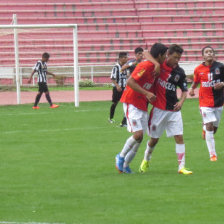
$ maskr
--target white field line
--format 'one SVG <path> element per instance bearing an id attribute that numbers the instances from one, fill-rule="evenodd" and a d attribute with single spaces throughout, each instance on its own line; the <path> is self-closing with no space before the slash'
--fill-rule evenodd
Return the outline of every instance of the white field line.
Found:
<path id="1" fill-rule="evenodd" d="M 55 132 L 72 131 L 82 131 L 91 130 L 102 129 L 106 129 L 109 127 L 96 127 L 92 126 L 94 127 L 78 128 L 69 128 L 53 129 L 48 129 L 32 130 L 22 130 L 6 131 L 2 131 L 1 134 L 9 134 L 22 133 L 20 132 L 25 133 L 34 133 L 39 132 L 37 133 L 47 132 L 47 133 L 51 132 Z"/>
<path id="2" fill-rule="evenodd" d="M 42 112 L 34 113 L 36 112 L 30 113 L 32 112 L 28 113 L 4 113 L 0 114 L 2 116 L 17 116 L 32 115 L 36 115 L 34 116 L 40 115 L 53 113 L 49 111 L 50 112 Z M 96 109 L 98 110 L 77 110 L 73 111 L 74 113 L 85 112 L 90 112 L 105 111 L 101 109 Z M 106 109 L 105 110 L 106 112 Z"/>
<path id="3" fill-rule="evenodd" d="M 39 222 L 15 222 L 17 221 L 12 222 L 4 221 L 0 221 L 0 224 L 66 224 L 64 223 L 53 223 Z"/>

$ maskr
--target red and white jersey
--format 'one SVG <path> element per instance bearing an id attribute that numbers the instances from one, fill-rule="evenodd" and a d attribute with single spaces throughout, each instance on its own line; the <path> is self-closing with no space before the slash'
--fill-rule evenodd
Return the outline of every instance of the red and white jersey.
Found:
<path id="1" fill-rule="evenodd" d="M 217 62 L 213 62 L 212 66 L 207 66 L 203 63 L 196 67 L 194 73 L 194 82 L 196 83 L 200 83 L 199 96 L 199 103 L 200 107 L 219 107 L 223 105 L 223 89 L 217 90 L 214 89 L 215 84 L 224 81 L 224 65 L 221 63 Z"/>
<path id="2" fill-rule="evenodd" d="M 150 90 L 155 79 L 153 74 L 152 73 L 154 70 L 154 65 L 152 62 L 148 61 L 145 61 L 138 64 L 135 69 L 131 75 L 134 80 L 143 88 L 148 91 Z M 144 111 L 147 111 L 148 105 L 148 101 L 146 97 L 142 94 L 135 91 L 130 87 L 126 85 L 126 89 L 124 91 L 120 101 L 123 103 L 131 104 L 135 106 L 137 108 Z"/>
<path id="3" fill-rule="evenodd" d="M 155 91 L 156 96 L 156 100 L 152 103 L 154 107 L 156 107 L 162 110 L 166 110 L 173 111 L 174 109 L 174 105 L 178 102 L 177 93 L 177 87 L 179 86 L 180 88 L 183 92 L 188 91 L 187 87 L 186 76 L 184 70 L 180 67 L 178 66 L 174 69 L 168 66 L 165 61 L 161 67 L 161 71 L 160 75 L 156 80 L 153 88 Z"/>

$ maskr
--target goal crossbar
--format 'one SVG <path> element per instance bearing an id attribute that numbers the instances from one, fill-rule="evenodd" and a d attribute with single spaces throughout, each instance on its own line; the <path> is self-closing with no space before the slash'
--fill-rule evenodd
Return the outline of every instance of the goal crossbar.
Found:
<path id="1" fill-rule="evenodd" d="M 74 57 L 73 55 L 74 61 L 74 98 L 75 106 L 78 107 L 79 105 L 79 83 L 78 64 L 78 45 L 77 28 L 77 24 L 46 24 L 22 25 L 12 24 L 14 25 L 2 25 L 1 24 L 0 29 L 13 29 L 14 31 L 14 35 L 15 65 L 16 76 L 17 92 L 17 104 L 21 104 L 20 93 L 20 85 L 19 70 L 19 66 L 18 47 L 18 38 L 17 29 L 21 29 L 50 28 L 73 28 L 73 51 Z"/>

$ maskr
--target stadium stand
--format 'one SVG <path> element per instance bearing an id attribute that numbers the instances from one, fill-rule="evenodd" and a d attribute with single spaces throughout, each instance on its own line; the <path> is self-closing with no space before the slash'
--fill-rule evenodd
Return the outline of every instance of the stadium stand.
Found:
<path id="1" fill-rule="evenodd" d="M 182 44 L 185 50 L 182 61 L 201 61 L 201 48 L 206 45 L 210 44 L 216 48 L 219 60 L 224 60 L 224 51 L 222 50 L 224 45 L 224 17 L 223 13 L 224 7 L 224 0 L 187 0 L 183 1 L 173 0 L 154 0 L 150 1 L 146 0 L 99 0 L 95 1 L 91 0 L 22 0 L 18 3 L 14 0 L 2 0 L 0 4 L 0 25 L 7 24 L 11 24 L 13 14 L 17 14 L 18 20 L 18 24 L 45 24 L 78 23 L 79 53 L 79 64 L 112 64 L 116 59 L 118 52 L 124 50 L 129 52 L 132 57 L 134 47 L 141 46 L 145 48 L 150 47 L 152 43 L 159 41 L 165 44 L 177 43 Z M 36 38 L 34 34 L 30 33 L 30 37 L 35 45 L 40 45 L 40 51 L 44 50 L 43 46 L 63 45 L 64 50 L 62 54 L 72 54 L 72 43 L 70 34 L 63 33 L 53 29 L 50 34 L 42 33 L 46 37 L 44 42 Z M 0 37 L 0 65 L 14 63 L 12 47 L 8 47 L 13 40 L 6 37 Z M 30 51 L 25 39 L 20 42 L 20 63 L 27 65 L 31 65 L 37 56 L 37 52 L 30 52 L 30 59 L 24 59 L 23 55 Z M 53 52 L 52 63 L 59 63 L 56 52 Z M 57 37 L 57 41 L 53 39 Z"/>

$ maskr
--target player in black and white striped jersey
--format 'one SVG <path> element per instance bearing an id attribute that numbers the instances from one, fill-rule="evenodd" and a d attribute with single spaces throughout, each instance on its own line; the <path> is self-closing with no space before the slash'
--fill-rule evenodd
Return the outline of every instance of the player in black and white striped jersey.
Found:
<path id="1" fill-rule="evenodd" d="M 110 123 L 114 123 L 115 122 L 114 119 L 113 119 L 116 107 L 119 101 L 126 86 L 127 72 L 127 70 L 126 69 L 122 71 L 121 70 L 122 66 L 126 63 L 128 59 L 127 52 L 120 52 L 119 55 L 118 61 L 114 66 L 112 69 L 111 76 L 112 85 L 113 87 L 112 104 L 110 108 L 110 118 L 108 119 Z M 126 120 L 125 115 L 120 125 L 123 126 L 127 125 L 126 124 Z"/>
<path id="2" fill-rule="evenodd" d="M 34 75 L 36 71 L 38 74 L 38 84 L 39 88 L 38 93 L 36 97 L 34 105 L 32 108 L 35 109 L 39 109 L 39 106 L 37 106 L 41 97 L 44 91 L 47 101 L 49 102 L 50 106 L 50 108 L 56 108 L 59 106 L 57 105 L 52 103 L 48 88 L 47 84 L 47 80 L 46 76 L 48 75 L 52 75 L 54 78 L 55 76 L 56 75 L 47 71 L 47 63 L 50 57 L 49 53 L 45 52 L 42 56 L 42 59 L 38 61 L 34 67 L 29 80 L 28 83 L 31 83 L 33 75 Z"/>

